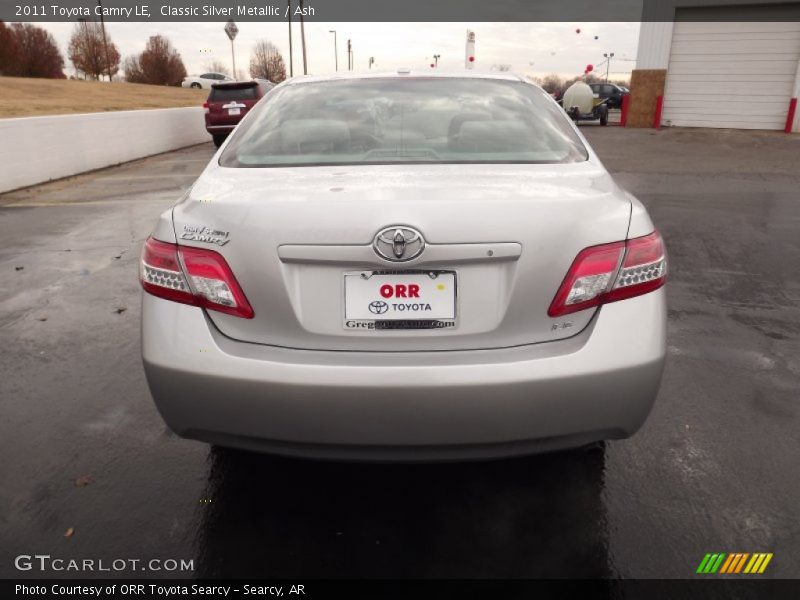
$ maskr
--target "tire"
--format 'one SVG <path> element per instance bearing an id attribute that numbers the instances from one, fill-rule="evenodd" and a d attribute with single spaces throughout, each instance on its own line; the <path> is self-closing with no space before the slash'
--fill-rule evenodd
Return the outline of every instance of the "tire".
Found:
<path id="1" fill-rule="evenodd" d="M 219 148 L 228 136 L 224 134 L 213 134 L 212 137 L 213 137 L 213 141 L 216 147 Z"/>
<path id="2" fill-rule="evenodd" d="M 608 108 L 607 106 L 602 106 L 599 111 L 600 113 L 600 125 L 603 126 L 607 126 L 608 124 L 609 113 Z"/>
<path id="3" fill-rule="evenodd" d="M 577 107 L 571 107 L 567 112 L 570 117 L 574 122 L 578 123 L 580 120 L 581 116 L 580 109 Z"/>
<path id="4" fill-rule="evenodd" d="M 197 83 L 198 82 L 193 82 L 190 86 L 190 88 L 195 89 L 200 89 L 202 88 L 201 84 Z"/>

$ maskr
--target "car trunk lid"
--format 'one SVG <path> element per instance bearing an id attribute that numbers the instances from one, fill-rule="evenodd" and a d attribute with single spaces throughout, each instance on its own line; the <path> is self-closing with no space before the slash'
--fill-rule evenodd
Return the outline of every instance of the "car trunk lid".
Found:
<path id="1" fill-rule="evenodd" d="M 224 335 L 242 341 L 296 348 L 359 351 L 407 351 L 494 348 L 551 341 L 572 336 L 589 324 L 595 308 L 556 318 L 548 317 L 547 310 L 573 259 L 585 247 L 626 239 L 631 205 L 600 165 L 590 162 L 559 165 L 388 165 L 282 168 L 224 168 L 212 163 L 187 198 L 174 209 L 174 226 L 180 244 L 214 248 L 226 258 L 256 314 L 251 320 L 211 311 L 207 314 Z M 454 325 L 423 329 L 348 327 L 349 312 L 368 322 L 370 296 L 345 290 L 346 277 L 367 277 L 374 273 L 403 273 L 393 283 L 427 285 L 425 277 L 443 276 L 437 283 L 453 289 Z M 409 227 L 423 235 L 426 245 L 419 256 L 407 262 L 390 262 L 376 254 L 372 244 L 378 231 Z M 348 311 L 349 300 L 360 305 Z M 378 301 L 399 299 L 374 297 Z"/>

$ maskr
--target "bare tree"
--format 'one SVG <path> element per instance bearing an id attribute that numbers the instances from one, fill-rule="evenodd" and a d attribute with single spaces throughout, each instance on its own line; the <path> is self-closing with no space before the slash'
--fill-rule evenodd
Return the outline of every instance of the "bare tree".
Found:
<path id="1" fill-rule="evenodd" d="M 125 74 L 126 81 L 140 83 L 144 83 L 160 85 L 180 85 L 186 74 L 186 69 L 179 54 L 168 39 L 160 35 L 150 36 L 144 51 L 140 55 L 128 57 L 125 61 L 123 67 Z"/>
<path id="2" fill-rule="evenodd" d="M 10 76 L 16 74 L 20 58 L 19 53 L 20 51 L 16 37 L 13 30 L 6 26 L 4 22 L 0 21 L 0 75 Z"/>
<path id="3" fill-rule="evenodd" d="M 63 72 L 64 60 L 52 35 L 42 28 L 28 23 L 14 23 L 10 28 L 16 42 L 17 51 L 17 64 L 10 74 L 26 77 L 55 78 L 66 78 Z"/>
<path id="4" fill-rule="evenodd" d="M 146 83 L 141 67 L 138 55 L 128 56 L 123 62 L 122 67 L 126 81 L 132 83 Z"/>
<path id="5" fill-rule="evenodd" d="M 604 80 L 593 74 L 589 73 L 590 74 L 575 76 L 563 82 L 563 89 L 566 89 L 576 82 L 581 81 L 588 84 L 596 83 L 600 83 L 604 81 Z"/>
<path id="6" fill-rule="evenodd" d="M 255 44 L 250 59 L 250 75 L 255 78 L 260 78 L 267 79 L 274 83 L 280 83 L 286 79 L 286 68 L 284 60 L 277 47 L 271 42 L 263 38 Z"/>
<path id="7" fill-rule="evenodd" d="M 551 73 L 542 78 L 539 83 L 544 90 L 549 93 L 554 93 L 560 90 L 564 89 L 564 81 L 562 77 L 555 73 Z"/>
<path id="8" fill-rule="evenodd" d="M 222 61 L 218 59 L 214 59 L 206 63 L 204 67 L 206 71 L 220 73 L 227 75 L 230 75 L 230 69 Z"/>
<path id="9" fill-rule="evenodd" d="M 96 22 L 83 21 L 76 24 L 69 43 L 68 52 L 69 57 L 77 72 L 96 80 L 106 73 L 110 78 L 119 71 L 120 55 L 116 46 L 107 36 L 104 44 L 102 26 Z"/>

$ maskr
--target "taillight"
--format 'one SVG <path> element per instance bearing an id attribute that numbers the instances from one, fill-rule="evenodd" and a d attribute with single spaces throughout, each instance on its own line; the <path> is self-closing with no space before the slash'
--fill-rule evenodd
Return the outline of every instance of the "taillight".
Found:
<path id="1" fill-rule="evenodd" d="M 549 316 L 556 317 L 603 304 L 637 296 L 653 291 L 665 284 L 667 272 L 667 260 L 663 240 L 656 230 L 650 235 L 621 242 L 616 242 L 587 248 L 581 251 L 573 262 L 548 311 Z"/>
<path id="2" fill-rule="evenodd" d="M 207 101 L 203 103 L 203 107 L 204 111 L 206 114 L 209 113 L 209 104 Z"/>
<path id="3" fill-rule="evenodd" d="M 187 281 L 181 268 L 177 252 L 177 245 L 165 243 L 151 238 L 145 242 L 142 253 L 140 265 L 140 280 L 144 290 L 156 296 L 182 303 L 196 305 L 196 300 L 188 285 Z"/>
<path id="4" fill-rule="evenodd" d="M 201 307 L 245 318 L 252 318 L 254 313 L 242 290 L 224 258 L 218 253 L 212 250 L 175 245 L 156 240 L 151 237 L 145 242 L 141 258 L 140 278 L 143 289 L 152 295 L 177 302 Z"/>

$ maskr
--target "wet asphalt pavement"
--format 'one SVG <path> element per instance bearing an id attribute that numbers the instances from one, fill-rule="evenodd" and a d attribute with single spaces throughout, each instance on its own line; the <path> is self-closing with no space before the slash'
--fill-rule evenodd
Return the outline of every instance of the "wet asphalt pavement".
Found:
<path id="1" fill-rule="evenodd" d="M 659 398 L 648 422 L 634 438 L 597 448 L 506 461 L 443 465 L 368 465 L 307 462 L 218 449 L 170 436 L 150 399 L 139 356 L 140 292 L 136 277 L 139 249 L 155 220 L 197 176 L 214 149 L 208 144 L 0 197 L 0 399 L 0 577 L 77 575 L 13 569 L 15 555 L 42 553 L 64 558 L 194 558 L 196 571 L 169 575 L 296 577 L 691 577 L 705 552 L 775 552 L 765 577 L 800 577 L 800 137 L 769 133 L 631 130 L 588 126 L 582 128 L 618 181 L 643 200 L 666 239 L 671 259 L 669 298 L 669 357 Z M 158 572 L 122 573 L 158 577 Z"/>

